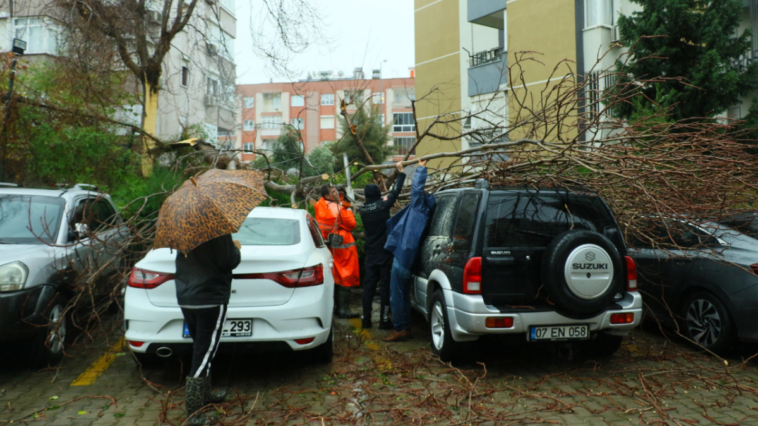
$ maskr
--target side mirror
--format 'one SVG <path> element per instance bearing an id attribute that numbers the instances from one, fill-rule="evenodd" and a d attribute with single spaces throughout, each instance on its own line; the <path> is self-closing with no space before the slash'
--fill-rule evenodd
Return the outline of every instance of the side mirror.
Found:
<path id="1" fill-rule="evenodd" d="M 84 223 L 76 223 L 73 230 L 69 231 L 69 235 L 68 237 L 70 242 L 86 238 L 90 231 L 88 225 Z"/>

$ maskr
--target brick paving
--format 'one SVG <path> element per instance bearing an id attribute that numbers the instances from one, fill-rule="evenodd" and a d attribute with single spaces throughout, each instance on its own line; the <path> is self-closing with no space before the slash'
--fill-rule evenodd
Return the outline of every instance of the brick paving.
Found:
<path id="1" fill-rule="evenodd" d="M 619 352 L 611 358 L 563 360 L 547 345 L 528 345 L 519 340 L 482 339 L 469 348 L 470 359 L 447 367 L 429 353 L 424 320 L 417 316 L 414 320 L 415 337 L 411 341 L 388 345 L 379 340 L 385 334 L 374 328 L 369 334 L 354 328 L 360 323 L 340 320 L 335 337 L 338 353 L 332 365 L 319 365 L 310 361 L 307 353 L 272 353 L 224 346 L 214 362 L 214 381 L 233 390 L 229 402 L 214 407 L 220 424 L 462 424 L 661 425 L 758 424 L 758 371 L 754 360 L 744 364 L 736 357 L 724 361 L 698 351 L 684 343 L 670 341 L 655 330 L 636 330 L 625 342 Z M 19 367 L 25 360 L 13 353 L 0 356 L 0 424 L 89 425 L 178 425 L 182 423 L 182 368 L 186 368 L 181 359 L 172 359 L 155 368 L 140 373 L 128 352 L 117 352 L 115 360 L 91 386 L 71 386 L 72 382 L 110 347 L 118 336 L 92 344 L 79 344 L 59 369 L 34 370 Z"/>

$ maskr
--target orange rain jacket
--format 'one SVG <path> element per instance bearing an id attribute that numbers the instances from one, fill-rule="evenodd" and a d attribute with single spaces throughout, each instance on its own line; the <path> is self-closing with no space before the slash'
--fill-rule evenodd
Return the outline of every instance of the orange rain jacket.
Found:
<path id="1" fill-rule="evenodd" d="M 357 249 L 351 232 L 356 226 L 354 214 L 339 203 L 332 202 L 322 198 L 314 206 L 316 219 L 321 229 L 324 239 L 328 239 L 328 234 L 333 233 L 339 234 L 343 239 L 343 248 L 330 248 L 334 259 L 333 275 L 336 284 L 346 287 L 357 287 L 360 283 L 359 262 Z"/>

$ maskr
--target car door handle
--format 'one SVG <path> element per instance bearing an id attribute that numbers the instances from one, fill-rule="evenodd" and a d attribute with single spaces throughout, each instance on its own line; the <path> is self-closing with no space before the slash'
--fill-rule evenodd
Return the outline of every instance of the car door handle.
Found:
<path id="1" fill-rule="evenodd" d="M 440 247 L 441 246 L 436 246 L 432 249 L 432 253 L 435 254 L 440 254 L 442 251 Z"/>

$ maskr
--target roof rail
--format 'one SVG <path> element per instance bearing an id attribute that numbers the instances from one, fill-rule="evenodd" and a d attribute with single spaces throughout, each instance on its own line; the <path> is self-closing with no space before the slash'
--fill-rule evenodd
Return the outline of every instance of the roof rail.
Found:
<path id="1" fill-rule="evenodd" d="M 75 189 L 89 191 L 98 192 L 99 188 L 95 185 L 82 183 L 77 183 L 70 189 Z"/>
<path id="2" fill-rule="evenodd" d="M 447 188 L 454 188 L 464 184 L 474 183 L 477 181 L 473 179 L 468 179 L 470 180 L 464 180 L 459 182 L 455 182 L 445 185 L 441 187 L 436 191 L 434 192 L 438 192 L 443 190 Z"/>
<path id="3" fill-rule="evenodd" d="M 19 187 L 19 185 L 14 183 L 0 182 L 0 187 Z"/>

